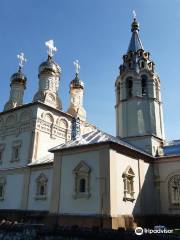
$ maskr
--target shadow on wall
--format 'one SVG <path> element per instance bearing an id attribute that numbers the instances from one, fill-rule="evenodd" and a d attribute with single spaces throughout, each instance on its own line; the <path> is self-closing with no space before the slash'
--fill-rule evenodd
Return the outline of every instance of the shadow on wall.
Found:
<path id="1" fill-rule="evenodd" d="M 145 175 L 144 180 L 144 181 L 141 187 L 139 183 L 139 189 L 140 189 L 133 211 L 133 215 L 135 223 L 139 226 L 153 229 L 154 227 L 155 226 L 160 225 L 165 226 L 169 229 L 179 228 L 180 226 L 180 215 L 175 215 L 161 214 L 160 198 L 160 186 L 158 182 L 156 182 L 156 177 L 154 174 L 153 164 L 150 164 L 148 169 Z M 164 200 L 162 199 L 161 199 L 162 202 Z M 140 184 L 140 179 L 139 182 Z"/>

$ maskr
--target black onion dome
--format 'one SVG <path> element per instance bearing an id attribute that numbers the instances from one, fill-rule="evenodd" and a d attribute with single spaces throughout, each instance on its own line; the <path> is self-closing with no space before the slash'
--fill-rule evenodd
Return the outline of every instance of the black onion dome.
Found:
<path id="1" fill-rule="evenodd" d="M 76 73 L 75 79 L 72 80 L 70 84 L 70 87 L 75 88 L 82 88 L 83 89 L 84 88 L 84 84 L 79 78 L 78 73 Z"/>
<path id="2" fill-rule="evenodd" d="M 61 69 L 59 65 L 53 61 L 53 59 L 49 56 L 48 55 L 48 59 L 44 62 L 40 64 L 39 69 L 39 74 L 46 72 L 53 72 L 57 74 L 58 73 L 60 74 L 61 73 Z"/>
<path id="3" fill-rule="evenodd" d="M 11 77 L 11 84 L 17 84 L 15 83 L 19 84 L 17 83 L 24 84 L 25 85 L 27 80 L 26 76 L 22 73 L 21 69 L 19 69 L 18 72 L 14 73 Z"/>

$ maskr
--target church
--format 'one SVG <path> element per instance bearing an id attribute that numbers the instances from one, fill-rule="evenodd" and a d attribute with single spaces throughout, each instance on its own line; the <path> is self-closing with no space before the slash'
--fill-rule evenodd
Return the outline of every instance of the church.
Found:
<path id="1" fill-rule="evenodd" d="M 19 70 L 10 77 L 10 95 L 0 115 L 0 220 L 7 219 L 28 222 L 36 222 L 63 225 L 91 227 L 96 226 L 116 229 L 120 227 L 131 228 L 138 226 L 150 226 L 150 224 L 158 224 L 176 227 L 180 218 L 180 140 L 169 141 L 165 139 L 163 116 L 163 108 L 160 87 L 160 79 L 155 70 L 155 64 L 151 58 L 149 52 L 145 50 L 139 36 L 139 24 L 135 16 L 131 26 L 131 37 L 127 52 L 122 56 L 122 63 L 119 68 L 119 74 L 115 82 L 115 89 L 116 101 L 115 105 L 116 121 L 116 136 L 111 135 L 93 125 L 86 120 L 86 111 L 83 105 L 84 91 L 85 86 L 80 77 L 80 65 L 78 60 L 74 61 L 75 69 L 75 77 L 70 83 L 69 93 L 70 97 L 69 107 L 66 111 L 62 111 L 62 102 L 58 93 L 61 74 L 61 67 L 53 60 L 53 54 L 57 51 L 52 39 L 45 43 L 48 49 L 47 60 L 40 64 L 38 73 L 39 87 L 31 103 L 23 104 L 23 97 L 26 86 L 27 79 L 23 71 L 23 65 L 26 60 L 23 53 L 18 55 L 19 63 Z M 114 94 L 112 89 L 110 94 Z"/>

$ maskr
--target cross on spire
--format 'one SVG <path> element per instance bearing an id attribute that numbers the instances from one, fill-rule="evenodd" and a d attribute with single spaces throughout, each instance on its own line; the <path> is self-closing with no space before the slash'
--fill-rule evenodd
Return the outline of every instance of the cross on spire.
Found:
<path id="1" fill-rule="evenodd" d="M 49 54 L 47 55 L 51 57 L 55 54 L 52 52 L 56 52 L 58 50 L 54 45 L 54 41 L 52 40 L 48 40 L 50 41 L 47 41 L 46 40 L 45 45 L 48 49 L 47 53 Z"/>
<path id="2" fill-rule="evenodd" d="M 72 63 L 74 63 L 76 74 L 79 74 L 80 69 L 80 65 L 79 60 L 76 60 Z"/>
<path id="3" fill-rule="evenodd" d="M 19 67 L 22 68 L 23 68 L 24 64 L 27 60 L 25 57 L 24 53 L 22 51 L 21 53 L 17 55 L 17 58 L 19 62 Z"/>
<path id="4" fill-rule="evenodd" d="M 135 21 L 136 17 L 136 13 L 134 9 L 133 11 L 133 18 Z"/>

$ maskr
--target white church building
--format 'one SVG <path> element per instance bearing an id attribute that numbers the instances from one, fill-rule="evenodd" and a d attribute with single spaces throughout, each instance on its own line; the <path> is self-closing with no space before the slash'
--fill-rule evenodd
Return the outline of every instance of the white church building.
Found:
<path id="1" fill-rule="evenodd" d="M 165 138 L 162 105 L 160 87 L 160 79 L 155 70 L 155 64 L 150 57 L 150 53 L 145 50 L 139 36 L 139 25 L 135 17 L 131 27 L 132 34 L 128 49 L 123 57 L 123 61 L 119 68 L 119 74 L 115 82 L 116 106 L 115 104 L 116 120 L 116 137 L 108 134 L 86 121 L 86 112 L 83 106 L 84 83 L 80 79 L 79 72 L 80 66 L 78 61 L 74 61 L 76 72 L 75 78 L 70 82 L 70 103 L 67 111 L 62 111 L 62 103 L 58 95 L 61 72 L 61 67 L 53 60 L 53 54 L 56 50 L 52 40 L 45 43 L 48 48 L 48 57 L 39 67 L 38 77 L 39 81 L 39 87 L 33 98 L 32 103 L 23 104 L 23 97 L 27 79 L 23 72 L 23 66 L 25 59 L 23 54 L 18 55 L 19 61 L 19 70 L 10 77 L 10 96 L 0 115 L 0 220 L 6 218 L 21 221 L 42 222 L 62 225 L 97 226 L 108 228 L 116 228 L 121 227 L 132 228 L 137 225 L 143 226 L 152 223 L 176 226 L 180 220 L 180 140 L 168 142 Z"/>

